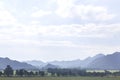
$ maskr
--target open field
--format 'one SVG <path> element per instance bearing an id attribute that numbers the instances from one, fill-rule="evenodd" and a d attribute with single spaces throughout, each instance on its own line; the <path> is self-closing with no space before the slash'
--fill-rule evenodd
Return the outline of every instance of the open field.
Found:
<path id="1" fill-rule="evenodd" d="M 120 77 L 1 77 L 0 80 L 120 80 Z"/>
<path id="2" fill-rule="evenodd" d="M 85 70 L 88 72 L 105 72 L 105 70 Z M 119 72 L 120 70 L 106 70 L 112 73 L 117 72 Z"/>

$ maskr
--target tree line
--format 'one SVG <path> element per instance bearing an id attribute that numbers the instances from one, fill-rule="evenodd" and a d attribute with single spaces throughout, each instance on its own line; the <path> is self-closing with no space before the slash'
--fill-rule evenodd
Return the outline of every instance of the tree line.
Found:
<path id="1" fill-rule="evenodd" d="M 45 76 L 45 71 L 39 71 L 41 70 L 37 71 L 29 71 L 24 69 L 14 70 L 13 69 L 10 65 L 6 65 L 8 66 L 3 70 L 5 71 L 0 71 L 0 76 L 12 77 L 13 76 L 23 77 L 36 76 Z"/>
<path id="2" fill-rule="evenodd" d="M 55 77 L 66 76 L 97 76 L 101 77 L 108 76 L 120 76 L 120 71 L 116 72 L 112 72 L 105 70 L 103 71 L 105 72 L 87 72 L 86 70 L 82 69 L 56 69 L 58 68 L 54 69 L 50 68 L 46 70 L 42 71 L 38 70 L 39 71 L 31 71 L 23 69 L 15 70 L 14 71 L 10 65 L 6 65 L 8 66 L 3 70 L 5 71 L 0 71 L 0 76 L 12 77 L 13 76 L 24 77 L 28 77 L 41 76 L 42 77 L 50 75 L 48 76 L 55 76 L 53 77 L 57 76 Z"/>

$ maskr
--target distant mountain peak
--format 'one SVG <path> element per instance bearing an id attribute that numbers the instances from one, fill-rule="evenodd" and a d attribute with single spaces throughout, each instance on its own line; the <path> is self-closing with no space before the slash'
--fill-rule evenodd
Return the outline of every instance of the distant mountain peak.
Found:
<path id="1" fill-rule="evenodd" d="M 5 58 L 0 58 L 0 69 L 4 69 L 7 65 L 9 65 L 14 69 L 37 69 L 37 68 L 29 64 L 21 62 L 14 60 L 12 60 L 7 57 Z"/>
<path id="2" fill-rule="evenodd" d="M 88 66 L 88 68 L 93 69 L 100 69 L 104 70 L 102 69 L 108 69 L 108 70 L 112 69 L 110 70 L 115 69 L 117 70 L 120 69 L 120 62 L 119 64 L 120 58 L 120 52 L 115 52 L 112 54 L 110 54 L 103 57 L 98 58 L 91 62 Z"/>
<path id="3" fill-rule="evenodd" d="M 6 59 L 11 60 L 7 57 L 3 58 Z"/>
<path id="4" fill-rule="evenodd" d="M 109 54 L 106 56 L 120 56 L 120 52 L 115 52 L 113 54 Z"/>
<path id="5" fill-rule="evenodd" d="M 105 56 L 105 55 L 101 53 L 94 56 L 95 57 L 100 57 Z"/>
<path id="6" fill-rule="evenodd" d="M 58 65 L 60 68 L 80 68 L 95 69 L 120 69 L 120 62 L 119 64 L 120 58 L 120 52 L 115 52 L 112 54 L 107 55 L 101 54 L 101 53 L 96 55 L 92 57 L 89 57 L 83 60 L 78 59 L 74 60 L 66 61 L 56 61 L 58 60 L 44 63 L 39 62 L 35 63 L 41 66 L 42 64 L 42 67 L 46 68 L 55 67 L 55 69 Z M 32 64 L 31 62 L 30 64 Z"/>
<path id="7" fill-rule="evenodd" d="M 42 68 L 44 69 L 55 68 L 59 68 L 59 66 L 48 63 L 47 65 Z"/>
<path id="8" fill-rule="evenodd" d="M 120 55 L 120 52 L 116 52 L 112 53 L 115 54 L 118 55 L 116 54 Z"/>
<path id="9" fill-rule="evenodd" d="M 115 52 L 112 54 L 116 53 L 120 53 L 120 52 Z"/>

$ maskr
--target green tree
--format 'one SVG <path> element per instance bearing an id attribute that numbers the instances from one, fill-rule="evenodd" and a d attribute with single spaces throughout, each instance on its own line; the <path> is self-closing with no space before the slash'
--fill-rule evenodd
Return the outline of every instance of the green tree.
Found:
<path id="1" fill-rule="evenodd" d="M 43 77 L 44 75 L 45 77 L 45 72 L 43 71 L 39 71 L 39 75 Z"/>
<path id="2" fill-rule="evenodd" d="M 0 75 L 1 77 L 3 73 L 1 72 L 3 71 L 0 71 Z"/>
<path id="3" fill-rule="evenodd" d="M 9 65 L 8 64 L 4 71 L 4 74 L 8 77 L 13 76 L 13 70 L 11 66 Z"/>

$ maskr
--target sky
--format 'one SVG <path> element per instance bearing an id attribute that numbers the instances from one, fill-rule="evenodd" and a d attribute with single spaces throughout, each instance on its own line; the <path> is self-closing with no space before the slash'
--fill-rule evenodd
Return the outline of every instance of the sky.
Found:
<path id="1" fill-rule="evenodd" d="M 120 7 L 119 9 L 120 0 L 0 0 L 0 57 L 8 57 L 12 59 L 21 61 L 32 60 L 52 61 L 55 60 L 65 60 L 84 59 L 89 56 L 93 56 L 100 53 L 107 54 L 112 54 L 113 52 L 120 51 Z"/>

